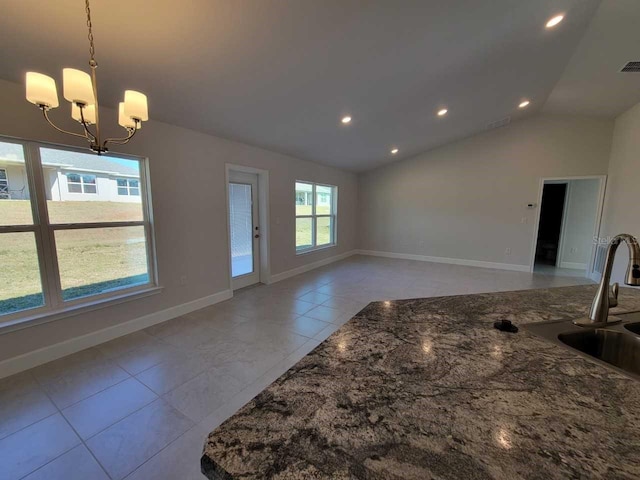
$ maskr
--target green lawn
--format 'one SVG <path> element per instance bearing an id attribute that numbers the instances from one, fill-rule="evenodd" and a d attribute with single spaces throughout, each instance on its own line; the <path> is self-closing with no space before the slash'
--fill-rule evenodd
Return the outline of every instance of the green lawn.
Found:
<path id="1" fill-rule="evenodd" d="M 56 243 L 63 295 L 67 299 L 103 292 L 115 288 L 148 281 L 146 247 L 143 227 L 121 227 L 114 228 L 61 231 L 56 232 Z M 0 314 L 42 304 L 42 290 L 39 273 L 34 234 L 30 232 L 0 234 L 0 261 L 3 267 L 0 271 Z M 110 202 L 48 202 L 50 218 L 57 223 L 139 220 L 142 216 L 140 204 L 133 204 Z M 32 223 L 29 202 L 25 200 L 0 200 L 0 221 L 2 225 Z"/>

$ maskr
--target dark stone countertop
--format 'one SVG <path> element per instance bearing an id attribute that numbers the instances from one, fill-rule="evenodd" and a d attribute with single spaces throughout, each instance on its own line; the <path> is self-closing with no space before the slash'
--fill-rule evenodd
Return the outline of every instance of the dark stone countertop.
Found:
<path id="1" fill-rule="evenodd" d="M 574 319 L 586 313 L 596 290 L 594 286 L 571 287 L 372 303 L 210 434 L 204 448 L 202 470 L 209 479 L 487 479 L 640 478 L 640 383 L 523 330 L 516 334 L 500 332 L 492 327 L 494 320 L 508 318 L 518 325 L 557 319 Z M 621 288 L 620 306 L 611 313 L 640 310 L 640 292 Z"/>

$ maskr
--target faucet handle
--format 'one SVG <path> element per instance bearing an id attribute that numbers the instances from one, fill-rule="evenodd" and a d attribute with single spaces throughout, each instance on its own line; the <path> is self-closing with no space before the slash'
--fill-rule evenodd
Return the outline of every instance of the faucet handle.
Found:
<path id="1" fill-rule="evenodd" d="M 609 297 L 609 305 L 612 309 L 612 307 L 616 307 L 618 304 L 619 287 L 619 283 L 615 282 L 612 286 L 611 291 L 612 289 L 612 297 Z"/>

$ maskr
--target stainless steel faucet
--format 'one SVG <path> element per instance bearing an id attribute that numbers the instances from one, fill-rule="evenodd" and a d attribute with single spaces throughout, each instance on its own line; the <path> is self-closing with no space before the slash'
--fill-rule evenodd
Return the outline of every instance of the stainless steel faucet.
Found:
<path id="1" fill-rule="evenodd" d="M 619 287 L 618 283 L 614 283 L 611 288 L 611 297 L 609 285 L 615 256 L 618 247 L 623 240 L 627 245 L 629 250 L 629 262 L 625 278 L 625 284 L 632 286 L 640 286 L 640 246 L 637 239 L 631 235 L 627 234 L 620 234 L 613 238 L 609 243 L 606 256 L 606 260 L 601 281 L 591 307 L 588 318 L 583 318 L 573 321 L 576 325 L 588 327 L 598 327 L 613 323 L 618 323 L 614 320 L 609 322 L 609 309 L 618 305 L 618 297 Z"/>

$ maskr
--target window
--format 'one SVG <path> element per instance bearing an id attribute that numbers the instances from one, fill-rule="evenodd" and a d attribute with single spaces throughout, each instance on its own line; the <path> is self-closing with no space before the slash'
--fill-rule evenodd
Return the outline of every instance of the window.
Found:
<path id="1" fill-rule="evenodd" d="M 330 246 L 335 245 L 336 241 L 336 223 L 337 187 L 296 181 L 295 186 L 296 232 L 296 252 L 300 253 Z"/>
<path id="2" fill-rule="evenodd" d="M 66 174 L 67 180 L 68 192 L 72 193 L 97 194 L 96 175 L 86 174 L 68 173 Z"/>
<path id="3" fill-rule="evenodd" d="M 28 142 L 0 139 L 0 171 L 13 180 L 10 192 L 21 191 L 20 196 L 0 197 L 0 261 L 4 265 L 0 272 L 0 324 L 22 320 L 26 316 L 63 312 L 72 308 L 126 294 L 144 291 L 156 284 L 150 207 L 147 203 L 146 159 L 111 155 L 98 155 Z M 115 175 L 126 176 L 127 198 L 119 197 L 115 192 L 121 187 Z M 95 185 L 98 177 L 102 183 L 99 193 Z"/>
<path id="4" fill-rule="evenodd" d="M 135 179 L 117 179 L 117 191 L 118 195 L 123 196 L 140 196 L 139 180 Z"/>

